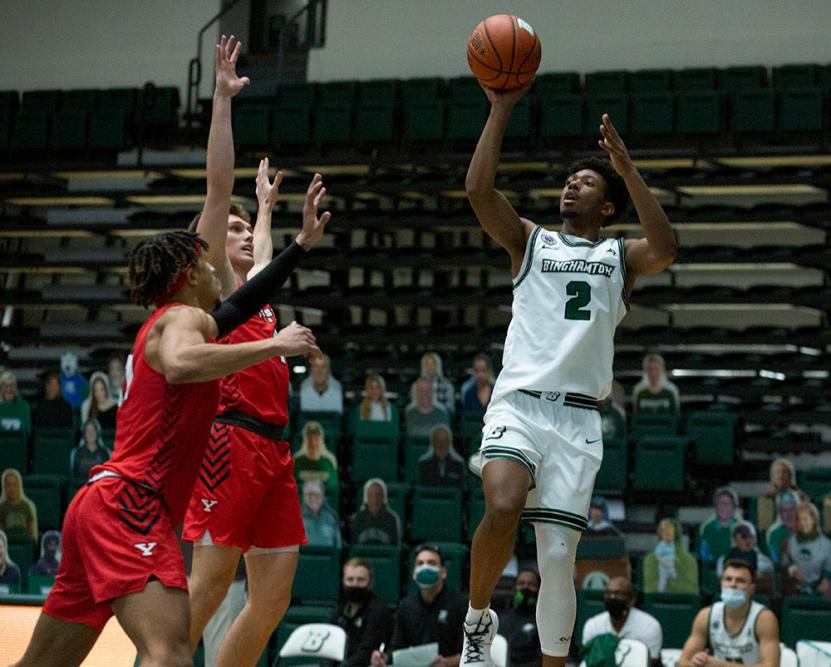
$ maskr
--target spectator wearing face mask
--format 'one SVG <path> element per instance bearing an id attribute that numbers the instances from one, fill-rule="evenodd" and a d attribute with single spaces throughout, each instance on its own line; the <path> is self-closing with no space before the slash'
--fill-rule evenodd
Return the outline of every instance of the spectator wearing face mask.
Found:
<path id="1" fill-rule="evenodd" d="M 676 667 L 708 667 L 736 663 L 768 667 L 780 667 L 780 639 L 777 619 L 771 611 L 752 599 L 755 589 L 755 573 L 745 560 L 726 560 L 720 581 L 721 589 L 720 601 L 699 611 L 694 621 L 691 634 L 685 643 Z"/>
<path id="2" fill-rule="evenodd" d="M 542 656 L 536 618 L 536 606 L 541 580 L 537 571 L 529 568 L 523 568 L 518 573 L 514 585 L 513 608 L 500 615 L 498 633 L 504 636 L 508 642 L 511 667 L 539 667 L 542 663 Z"/>
<path id="3" fill-rule="evenodd" d="M 371 667 L 385 667 L 390 663 L 392 651 L 432 643 L 438 643 L 438 654 L 430 667 L 457 667 L 461 657 L 464 618 L 467 612 L 468 602 L 466 597 L 445 585 L 447 573 L 443 556 L 436 545 L 421 545 L 416 548 L 413 578 L 419 588 L 400 602 L 395 618 L 393 636 L 390 646 L 385 647 L 386 651 L 376 650 L 371 657 Z"/>
<path id="4" fill-rule="evenodd" d="M 643 642 L 648 648 L 652 667 L 661 667 L 660 654 L 663 640 L 661 626 L 653 616 L 634 607 L 635 595 L 631 582 L 625 577 L 613 577 L 609 581 L 604 592 L 604 604 L 606 611 L 588 619 L 583 628 L 582 643 L 584 647 L 594 638 L 608 633 L 620 638 L 635 639 Z"/>
<path id="5" fill-rule="evenodd" d="M 774 566 L 772 561 L 758 549 L 756 529 L 750 522 L 741 521 L 734 527 L 732 535 L 732 547 L 726 556 L 721 557 L 717 562 L 716 571 L 719 577 L 723 574 L 725 562 L 736 559 L 746 561 L 756 573 L 756 591 L 761 594 L 769 595 L 773 592 L 774 582 Z"/>
<path id="6" fill-rule="evenodd" d="M 352 558 L 343 565 L 342 592 L 341 605 L 332 616 L 331 623 L 343 628 L 347 636 L 347 647 L 346 656 L 340 667 L 364 667 L 370 663 L 372 652 L 382 645 L 390 646 L 393 628 L 393 611 L 377 598 L 373 592 L 374 572 L 372 565 L 369 561 L 359 558 Z"/>

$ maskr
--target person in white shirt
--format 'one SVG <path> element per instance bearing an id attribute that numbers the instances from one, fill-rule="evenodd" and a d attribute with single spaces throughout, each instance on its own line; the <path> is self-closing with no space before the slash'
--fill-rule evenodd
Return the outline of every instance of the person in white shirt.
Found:
<path id="1" fill-rule="evenodd" d="M 634 607 L 635 594 L 630 581 L 623 577 L 610 578 L 604 593 L 604 605 L 607 611 L 588 619 L 583 628 L 582 642 L 584 646 L 594 637 L 604 634 L 613 634 L 620 638 L 641 640 L 648 648 L 652 667 L 661 667 L 660 654 L 663 640 L 661 626 L 653 616 Z"/>
<path id="2" fill-rule="evenodd" d="M 343 394 L 340 382 L 331 375 L 331 365 L 330 358 L 325 354 L 321 357 L 313 359 L 310 363 L 310 374 L 300 385 L 300 406 L 301 412 L 336 412 L 342 415 L 343 409 Z"/>

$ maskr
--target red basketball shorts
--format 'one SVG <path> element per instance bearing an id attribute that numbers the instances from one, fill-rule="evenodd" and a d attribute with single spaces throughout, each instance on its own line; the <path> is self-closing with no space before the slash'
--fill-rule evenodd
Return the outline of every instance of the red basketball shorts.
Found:
<path id="1" fill-rule="evenodd" d="M 297 486 L 294 477 L 294 463 L 288 442 L 276 442 L 239 426 L 214 422 L 211 437 L 185 519 L 183 540 L 199 542 L 208 531 L 212 544 L 237 547 L 246 553 L 250 548 L 277 549 L 306 544 Z"/>
<path id="2" fill-rule="evenodd" d="M 108 477 L 82 487 L 72 501 L 65 517 L 62 534 L 62 557 L 54 585 L 43 606 L 43 612 L 60 620 L 86 624 L 99 633 L 113 614 L 111 603 L 114 599 L 143 590 L 152 577 L 166 586 L 188 590 L 182 553 L 172 526 L 160 498 L 120 478 Z"/>

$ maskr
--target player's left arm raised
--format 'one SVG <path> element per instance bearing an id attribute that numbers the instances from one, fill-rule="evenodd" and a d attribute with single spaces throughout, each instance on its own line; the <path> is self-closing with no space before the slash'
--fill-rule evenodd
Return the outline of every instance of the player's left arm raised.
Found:
<path id="1" fill-rule="evenodd" d="M 624 181 L 645 234 L 645 238 L 626 241 L 625 247 L 628 289 L 630 290 L 637 275 L 646 275 L 659 273 L 671 265 L 677 254 L 677 241 L 664 210 L 641 176 L 634 164 L 624 143 L 608 115 L 604 114 L 599 129 L 602 137 L 598 142 L 599 146 L 607 152 L 614 168 Z"/>
<path id="2" fill-rule="evenodd" d="M 278 170 L 272 183 L 269 178 L 269 161 L 267 157 L 261 160 L 256 179 L 256 193 L 258 204 L 256 223 L 253 232 L 253 251 L 255 264 L 247 275 L 249 279 L 255 275 L 271 261 L 273 254 L 272 225 L 272 213 L 278 197 L 280 185 L 283 179 L 283 172 Z"/>

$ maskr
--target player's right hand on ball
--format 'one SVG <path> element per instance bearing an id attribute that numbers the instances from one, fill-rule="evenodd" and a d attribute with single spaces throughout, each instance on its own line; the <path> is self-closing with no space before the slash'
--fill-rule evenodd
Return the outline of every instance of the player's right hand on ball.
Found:
<path id="1" fill-rule="evenodd" d="M 273 340 L 279 351 L 280 355 L 288 357 L 305 355 L 319 351 L 315 338 L 311 330 L 294 322 L 283 329 L 275 336 Z"/>
<path id="2" fill-rule="evenodd" d="M 533 78 L 530 82 L 520 88 L 506 91 L 498 91 L 490 88 L 481 83 L 479 84 L 492 106 L 496 108 L 504 108 L 509 110 L 513 108 L 516 104 L 530 89 L 533 84 Z"/>

